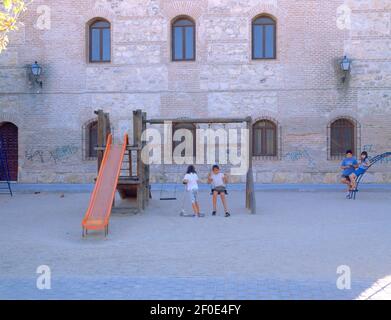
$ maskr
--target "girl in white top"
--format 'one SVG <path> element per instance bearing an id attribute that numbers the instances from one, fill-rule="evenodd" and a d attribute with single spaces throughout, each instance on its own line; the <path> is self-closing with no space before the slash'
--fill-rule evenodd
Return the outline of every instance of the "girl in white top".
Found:
<path id="1" fill-rule="evenodd" d="M 198 177 L 194 166 L 190 165 L 187 170 L 187 172 L 185 176 L 184 177 L 183 182 L 186 186 L 186 190 L 191 194 L 192 207 L 195 215 L 199 217 L 200 217 L 204 216 L 200 213 L 200 209 L 198 201 Z"/>
<path id="2" fill-rule="evenodd" d="M 229 214 L 228 209 L 226 198 L 227 191 L 226 190 L 227 178 L 225 174 L 221 172 L 220 173 L 220 169 L 218 165 L 214 165 L 212 168 L 212 172 L 208 174 L 208 181 L 212 186 L 212 193 L 213 197 L 212 199 L 213 203 L 213 207 L 212 216 L 216 215 L 217 209 L 217 198 L 219 194 L 221 199 L 221 200 L 223 204 L 225 212 L 225 216 L 228 217 L 230 216 L 230 212 Z"/>

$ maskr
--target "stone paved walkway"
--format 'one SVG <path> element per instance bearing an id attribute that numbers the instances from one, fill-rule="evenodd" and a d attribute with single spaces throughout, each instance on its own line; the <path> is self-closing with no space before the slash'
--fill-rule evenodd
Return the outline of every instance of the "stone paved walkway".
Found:
<path id="1" fill-rule="evenodd" d="M 200 193 L 202 209 L 208 215 L 202 219 L 179 217 L 178 201 L 164 202 L 153 200 L 146 212 L 135 215 L 112 215 L 109 236 L 106 240 L 101 234 L 93 234 L 82 240 L 80 224 L 88 203 L 89 193 L 44 193 L 39 194 L 17 193 L 14 198 L 0 197 L 0 298 L 5 299 L 357 299 L 391 299 L 391 235 L 389 231 L 391 194 L 388 190 L 367 190 L 355 201 L 346 200 L 342 192 L 335 190 L 311 190 L 257 191 L 258 214 L 251 215 L 243 209 L 244 196 L 242 192 L 232 190 L 229 195 L 232 218 L 224 218 L 220 209 L 218 217 L 210 217 L 210 196 L 206 190 Z M 41 265 L 50 265 L 52 275 L 51 290 L 38 290 L 36 286 L 36 268 Z M 345 265 L 351 269 L 351 290 L 337 290 L 337 267 Z"/>
<path id="2" fill-rule="evenodd" d="M 205 300 L 231 300 L 290 299 L 320 299 L 324 300 L 331 299 L 355 299 L 368 288 L 368 281 L 353 281 L 351 290 L 338 290 L 335 283 L 324 281 L 311 281 L 268 279 L 243 279 L 203 278 L 177 278 L 169 277 L 159 278 L 153 277 L 149 278 L 141 277 L 136 278 L 120 277 L 92 277 L 84 278 L 72 277 L 58 279 L 52 278 L 51 290 L 38 290 L 36 286 L 36 279 L 2 279 L 0 283 L 0 299 L 7 299 L 133 299 L 162 300 L 166 299 Z M 383 289 L 378 288 L 370 298 L 386 293 Z"/>

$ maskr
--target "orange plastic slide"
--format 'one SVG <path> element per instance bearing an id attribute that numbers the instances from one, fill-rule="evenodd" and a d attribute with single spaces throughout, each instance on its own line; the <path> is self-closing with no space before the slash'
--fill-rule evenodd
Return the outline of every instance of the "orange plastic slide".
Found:
<path id="1" fill-rule="evenodd" d="M 107 139 L 107 143 L 96 183 L 90 199 L 89 206 L 82 222 L 83 232 L 83 237 L 87 234 L 88 230 L 104 230 L 106 236 L 108 233 L 108 228 L 109 220 L 114 199 L 118 180 L 124 155 L 128 141 L 128 135 L 125 134 L 123 145 L 118 145 L 112 144 L 112 135 L 110 134 Z"/>

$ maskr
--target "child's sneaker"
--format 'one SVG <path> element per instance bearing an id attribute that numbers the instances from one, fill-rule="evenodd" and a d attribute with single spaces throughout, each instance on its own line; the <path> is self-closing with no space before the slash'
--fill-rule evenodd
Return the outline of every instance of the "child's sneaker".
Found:
<path id="1" fill-rule="evenodd" d="M 202 213 L 200 213 L 199 212 L 198 217 L 204 217 L 206 216 Z"/>
<path id="2" fill-rule="evenodd" d="M 212 211 L 212 216 L 216 216 L 216 211 Z"/>
<path id="3" fill-rule="evenodd" d="M 225 215 L 225 217 L 230 217 L 230 213 L 228 212 L 226 212 Z"/>

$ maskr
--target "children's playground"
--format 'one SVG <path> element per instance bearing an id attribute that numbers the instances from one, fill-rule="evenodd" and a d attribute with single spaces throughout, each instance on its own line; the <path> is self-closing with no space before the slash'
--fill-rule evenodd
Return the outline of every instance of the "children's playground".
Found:
<path id="1" fill-rule="evenodd" d="M 0 299 L 391 299 L 390 213 L 391 189 L 389 185 L 360 185 L 348 199 L 344 198 L 344 185 L 259 185 L 254 183 L 250 160 L 244 184 L 230 185 L 227 196 L 232 216 L 226 219 L 219 203 L 217 216 L 213 216 L 209 186 L 200 187 L 199 198 L 205 218 L 187 216 L 192 206 L 182 185 L 150 184 L 150 167 L 141 161 L 142 133 L 146 128 L 172 119 L 147 119 L 146 114 L 140 110 L 134 112 L 133 134 L 134 140 L 131 144 L 127 135 L 117 143 L 113 142 L 108 114 L 100 110 L 98 114 L 98 174 L 94 185 L 17 185 L 4 183 L 5 194 L 1 195 L 0 252 Z M 190 119 L 198 123 L 239 123 L 246 128 L 251 128 L 252 118 Z M 383 154 L 372 159 L 372 165 L 390 154 Z M 41 276 L 48 277 L 43 288 L 38 284 Z M 6 164 L 6 157 L 2 155 L 2 165 Z M 250 153 L 252 144 L 250 138 L 248 149 Z"/>
<path id="2" fill-rule="evenodd" d="M 104 235 L 108 236 L 110 216 L 113 210 L 130 211 L 135 209 L 139 211 L 146 209 L 152 197 L 150 179 L 150 168 L 141 154 L 146 145 L 146 139 L 143 139 L 143 134 L 146 130 L 148 125 L 161 125 L 176 122 L 176 119 L 147 119 L 146 113 L 141 110 L 134 110 L 133 115 L 133 144 L 129 144 L 129 137 L 125 134 L 122 144 L 113 144 L 109 115 L 101 110 L 96 111 L 98 118 L 98 174 L 87 211 L 82 223 L 83 237 L 87 236 L 90 230 L 96 231 L 104 230 Z M 256 204 L 254 192 L 254 186 L 251 157 L 247 157 L 248 165 L 246 172 L 246 184 L 243 203 L 252 215 L 256 213 Z M 196 123 L 220 123 L 224 124 L 233 123 L 246 124 L 245 129 L 252 131 L 252 118 L 218 118 L 196 119 L 182 119 L 181 122 Z M 119 209 L 115 205 L 115 196 L 117 189 L 122 199 L 128 199 L 128 207 L 122 205 Z M 177 201 L 175 185 L 175 194 L 171 196 L 160 196 L 159 201 Z M 247 141 L 247 153 L 252 155 L 252 142 L 250 137 Z M 161 188 L 170 187 L 162 185 Z M 181 212 L 185 212 L 182 207 Z"/>

